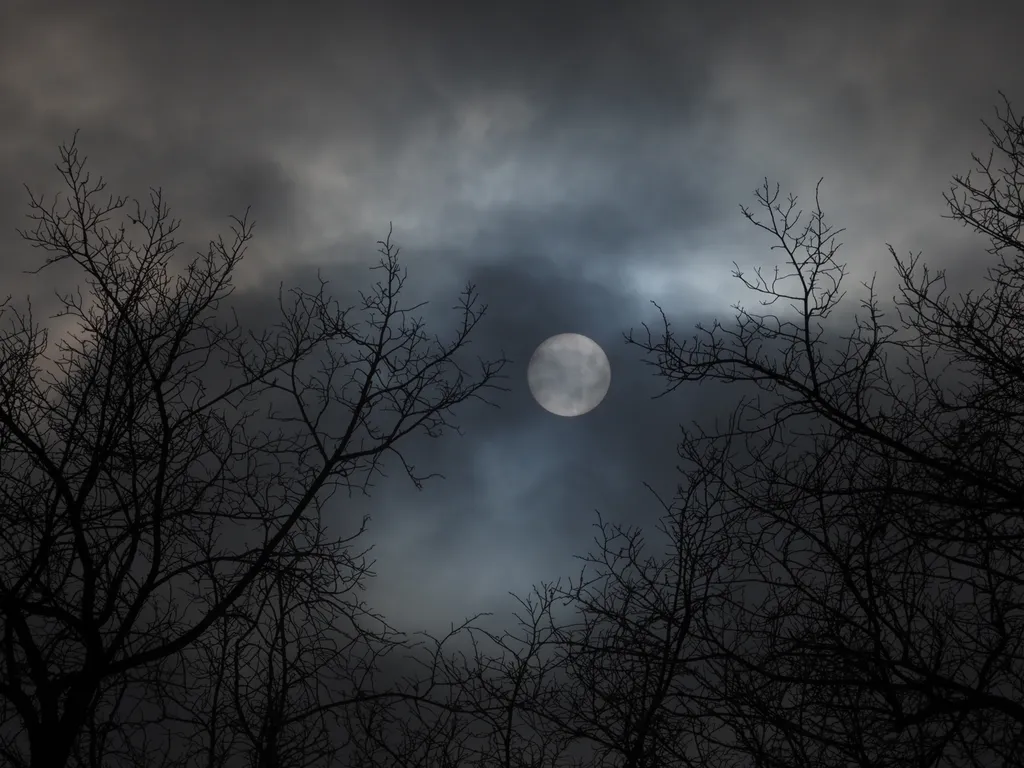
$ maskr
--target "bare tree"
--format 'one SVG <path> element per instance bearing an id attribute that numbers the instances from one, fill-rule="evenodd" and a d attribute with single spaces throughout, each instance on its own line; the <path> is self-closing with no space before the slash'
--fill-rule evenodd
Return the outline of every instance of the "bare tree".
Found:
<path id="1" fill-rule="evenodd" d="M 719 724 L 710 719 L 698 672 L 714 651 L 701 634 L 706 614 L 717 611 L 732 593 L 733 530 L 737 524 L 736 516 L 716 508 L 714 487 L 695 475 L 673 504 L 662 503 L 664 513 L 658 527 L 658 541 L 666 546 L 657 552 L 639 528 L 626 528 L 598 519 L 597 550 L 580 559 L 585 563 L 577 581 L 549 593 L 563 607 L 556 618 L 548 611 L 550 627 L 544 641 L 554 649 L 549 689 L 545 696 L 498 694 L 501 699 L 511 701 L 563 738 L 571 740 L 592 765 L 649 768 L 668 765 L 712 765 L 715 757 L 714 730 Z"/>
<path id="2" fill-rule="evenodd" d="M 794 198 L 783 204 L 767 184 L 757 196 L 769 220 L 747 219 L 772 235 L 792 271 L 742 280 L 768 307 L 782 300 L 793 303 L 778 314 L 756 314 L 737 307 L 737 328 L 700 327 L 691 341 L 679 342 L 666 316 L 660 335 L 628 336 L 667 380 L 666 393 L 690 381 L 713 380 L 749 387 L 724 427 L 685 429 L 679 448 L 685 477 L 654 538 L 666 548 L 654 556 L 641 531 L 599 523 L 601 535 L 577 583 L 539 587 L 514 631 L 496 635 L 471 626 L 472 654 L 434 654 L 425 679 L 448 685 L 448 708 L 426 717 L 408 701 L 353 710 L 389 720 L 402 736 L 389 742 L 375 726 L 357 765 L 544 766 L 807 768 L 814 766 L 1024 766 L 1024 584 L 1020 421 L 1022 256 L 1024 129 L 1007 102 L 1002 132 L 990 132 L 1007 165 L 997 173 L 979 159 L 985 183 L 958 177 L 948 201 L 954 218 L 988 236 L 1001 265 L 989 272 L 992 290 L 951 301 L 935 288 L 944 280 L 894 258 L 901 281 L 899 311 L 904 333 L 885 323 L 871 281 L 853 332 L 830 345 L 824 326 L 843 297 L 836 229 L 827 224 L 819 204 L 802 227 Z"/>
<path id="3" fill-rule="evenodd" d="M 76 269 L 88 291 L 58 296 L 74 329 L 58 342 L 59 358 L 48 358 L 46 333 L 25 313 L 3 305 L 9 328 L 0 339 L 0 587 L 0 758 L 13 765 L 62 766 L 81 749 L 83 735 L 104 724 L 94 716 L 134 685 L 162 686 L 188 671 L 178 668 L 186 652 L 215 636 L 226 620 L 251 621 L 251 600 L 271 596 L 262 578 L 297 578 L 312 550 L 296 541 L 338 487 L 363 491 L 389 454 L 418 485 L 424 479 L 400 452 L 408 434 L 439 436 L 451 428 L 454 409 L 495 389 L 504 360 L 478 361 L 475 371 L 464 367 L 465 348 L 485 310 L 469 285 L 458 303 L 459 326 L 448 342 L 430 334 L 401 296 L 405 276 L 389 238 L 381 243 L 380 279 L 355 308 L 344 308 L 329 296 L 324 280 L 316 291 L 279 292 L 280 321 L 271 329 L 245 331 L 222 311 L 253 230 L 247 217 L 236 219 L 230 246 L 221 239 L 175 274 L 176 228 L 159 191 L 153 191 L 149 211 L 136 202 L 127 223 L 143 240 L 136 245 L 124 223 L 112 230 L 107 221 L 127 207 L 126 198 L 100 199 L 104 181 L 92 183 L 74 142 L 61 148 L 59 170 L 71 194 L 47 206 L 29 192 L 35 229 L 21 236 L 49 254 L 43 267 Z M 282 725 L 270 702 L 276 689 L 268 687 L 262 713 L 263 740 Z"/>
<path id="4" fill-rule="evenodd" d="M 188 749 L 147 758 L 150 766 L 173 754 L 173 764 L 212 768 L 235 765 L 268 766 L 329 765 L 341 747 L 333 710 L 371 692 L 364 683 L 369 671 L 362 665 L 368 653 L 403 643 L 380 617 L 374 616 L 354 594 L 371 574 L 365 551 L 351 552 L 351 543 L 365 531 L 366 518 L 356 533 L 345 539 L 329 539 L 320 520 L 304 518 L 296 527 L 304 541 L 289 541 L 290 561 L 265 570 L 254 587 L 209 634 L 182 655 L 187 678 L 164 703 L 160 725 L 168 735 L 164 742 L 190 745 Z"/>
<path id="5" fill-rule="evenodd" d="M 737 309 L 736 328 L 698 326 L 693 339 L 679 340 L 663 312 L 663 328 L 626 338 L 646 352 L 670 391 L 692 381 L 742 382 L 760 388 L 759 396 L 742 401 L 725 431 L 685 430 L 679 453 L 687 463 L 707 471 L 723 489 L 719 504 L 742 511 L 751 524 L 735 540 L 745 554 L 746 568 L 735 577 L 752 583 L 752 593 L 707 616 L 701 635 L 715 646 L 703 671 L 703 684 L 746 765 L 766 766 L 1019 766 L 1024 764 L 1024 421 L 1024 353 L 1019 318 L 1024 315 L 1024 126 L 1004 97 L 999 129 L 988 128 L 1003 167 L 976 158 L 982 180 L 958 176 L 947 199 L 952 218 L 988 237 L 998 264 L 987 270 L 988 289 L 949 297 L 943 272 L 932 274 L 914 257 L 903 263 L 889 247 L 901 284 L 895 302 L 902 329 L 884 323 L 872 280 L 853 331 L 837 346 L 825 337 L 825 322 L 842 298 L 843 265 L 836 261 L 838 233 L 825 220 L 819 203 L 807 221 L 766 184 L 757 196 L 767 218 L 746 217 L 770 234 L 788 261 L 788 272 L 748 278 L 737 268 L 735 275 L 769 307 L 782 299 L 790 307 L 772 315 Z M 744 442 L 743 458 L 709 449 L 733 438 Z"/>
<path id="6" fill-rule="evenodd" d="M 528 598 L 518 598 L 517 627 L 499 634 L 469 623 L 463 630 L 472 642 L 461 651 L 444 655 L 441 640 L 420 678 L 445 687 L 444 708 L 420 709 L 415 702 L 400 702 L 395 721 L 400 723 L 401 739 L 375 738 L 383 754 L 365 764 L 416 767 L 434 765 L 528 768 L 604 767 L 653 768 L 671 765 L 718 766 L 725 751 L 716 740 L 723 725 L 707 697 L 700 672 L 719 651 L 702 636 L 709 615 L 721 611 L 738 589 L 732 580 L 737 552 L 732 535 L 742 519 L 717 507 L 716 487 L 695 474 L 673 504 L 666 504 L 658 530 L 666 547 L 655 553 L 639 529 L 611 525 L 598 517 L 597 551 L 584 557 L 579 579 L 537 586 Z M 434 745 L 434 751 L 397 754 L 393 744 Z"/>

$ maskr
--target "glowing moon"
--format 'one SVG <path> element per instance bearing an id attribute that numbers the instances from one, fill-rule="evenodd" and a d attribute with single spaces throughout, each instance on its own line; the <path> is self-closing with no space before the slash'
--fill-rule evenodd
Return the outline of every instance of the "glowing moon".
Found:
<path id="1" fill-rule="evenodd" d="M 610 363 L 605 353 L 597 343 L 585 336 L 573 333 L 566 333 L 551 337 L 538 346 L 530 360 L 527 372 L 528 385 L 535 400 L 546 410 L 555 415 L 566 417 L 579 416 L 592 410 L 600 404 L 608 392 L 611 378 Z"/>

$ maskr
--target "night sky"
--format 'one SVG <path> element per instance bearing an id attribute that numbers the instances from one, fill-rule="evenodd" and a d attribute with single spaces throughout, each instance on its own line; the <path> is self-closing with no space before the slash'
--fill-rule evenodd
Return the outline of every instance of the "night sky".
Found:
<path id="1" fill-rule="evenodd" d="M 410 276 L 410 294 L 430 301 L 425 318 L 443 331 L 462 284 L 474 281 L 490 311 L 472 341 L 475 354 L 509 356 L 507 392 L 496 394 L 497 409 L 474 403 L 457 417 L 465 436 L 411 443 L 408 456 L 421 469 L 445 474 L 418 492 L 395 465 L 367 499 L 337 495 L 329 505 L 342 533 L 368 513 L 376 567 L 366 600 L 399 628 L 441 630 L 478 611 L 495 611 L 509 625 L 513 591 L 525 595 L 533 584 L 577 573 L 572 557 L 590 549 L 596 508 L 610 521 L 650 526 L 661 511 L 643 483 L 672 496 L 679 424 L 728 416 L 739 397 L 735 389 L 690 385 L 654 402 L 660 384 L 622 333 L 656 319 L 652 299 L 663 305 L 680 330 L 718 318 L 728 325 L 736 302 L 755 308 L 757 299 L 731 276 L 733 260 L 745 269 L 777 263 L 771 240 L 740 215 L 766 177 L 811 207 L 818 178 L 825 217 L 845 231 L 839 259 L 849 266 L 848 320 L 874 271 L 884 306 L 897 287 L 887 242 L 902 256 L 919 252 L 959 290 L 981 284 L 985 242 L 950 220 L 941 194 L 991 146 L 981 119 L 995 125 L 1001 90 L 1024 111 L 1019 22 L 1007 18 L 1004 3 L 929 2 L 839 3 L 523 2 L 145 3 L 3 1 L 0 43 L 0 294 L 29 295 L 42 318 L 54 283 L 22 274 L 42 257 L 17 238 L 27 210 L 26 183 L 37 193 L 57 189 L 57 146 L 79 130 L 78 145 L 114 191 L 145 199 L 149 186 L 162 186 L 190 253 L 251 205 L 257 229 L 235 298 L 240 307 L 257 312 L 283 283 L 307 285 L 318 267 L 345 298 L 370 283 L 369 267 L 391 222 Z M 601 407 L 583 417 L 562 419 L 543 411 L 529 396 L 524 368 L 537 343 L 562 331 L 586 334 L 605 347 L 613 368 L 611 391 Z"/>

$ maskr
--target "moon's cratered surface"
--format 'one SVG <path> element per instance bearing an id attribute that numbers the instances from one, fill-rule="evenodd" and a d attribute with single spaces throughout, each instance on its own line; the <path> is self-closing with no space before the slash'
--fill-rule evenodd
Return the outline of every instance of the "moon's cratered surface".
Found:
<path id="1" fill-rule="evenodd" d="M 588 337 L 574 333 L 565 333 L 550 337 L 537 347 L 530 360 L 527 372 L 528 385 L 533 396 L 544 409 L 555 415 L 569 417 L 582 415 L 592 410 L 600 404 L 606 395 L 610 386 L 611 372 L 609 360 L 600 346 Z"/>

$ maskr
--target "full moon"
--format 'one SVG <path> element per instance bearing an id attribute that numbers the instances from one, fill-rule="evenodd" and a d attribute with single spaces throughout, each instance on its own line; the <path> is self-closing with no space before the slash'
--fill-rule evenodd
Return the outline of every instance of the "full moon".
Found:
<path id="1" fill-rule="evenodd" d="M 574 333 L 565 333 L 550 337 L 537 347 L 530 360 L 527 372 L 528 385 L 535 400 L 546 410 L 555 415 L 569 417 L 582 415 L 594 409 L 602 402 L 610 386 L 611 372 L 609 360 L 600 346 L 588 337 Z"/>

